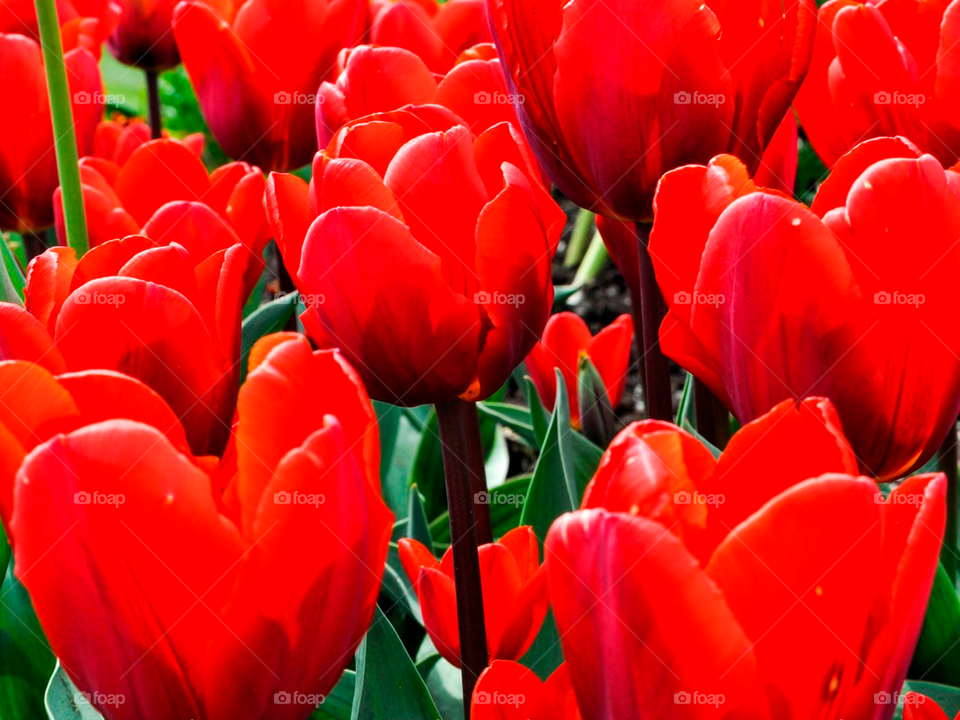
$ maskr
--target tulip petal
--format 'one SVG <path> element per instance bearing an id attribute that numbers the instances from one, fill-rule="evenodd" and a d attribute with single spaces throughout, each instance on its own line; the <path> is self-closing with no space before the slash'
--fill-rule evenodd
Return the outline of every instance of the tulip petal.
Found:
<path id="1" fill-rule="evenodd" d="M 219 613 L 233 585 L 235 564 L 243 551 L 238 531 L 215 510 L 207 476 L 171 446 L 158 430 L 124 419 L 93 425 L 47 442 L 28 457 L 18 476 L 15 513 L 11 525 L 18 575 L 29 591 L 38 617 L 53 648 L 82 690 L 125 695 L 123 718 L 197 717 L 201 714 L 191 679 L 202 676 L 205 668 L 205 645 L 197 639 L 211 636 L 211 625 L 219 627 Z M 109 623 L 90 622 L 98 618 L 111 618 Z"/>
<path id="2" fill-rule="evenodd" d="M 579 705 L 584 718 L 676 717 L 676 693 L 724 694 L 724 712 L 736 718 L 767 718 L 766 698 L 757 677 L 758 667 L 752 646 L 719 589 L 666 527 L 642 517 L 596 510 L 586 510 L 562 516 L 550 529 L 545 550 L 553 610 Z"/>
<path id="3" fill-rule="evenodd" d="M 868 479 L 842 475 L 826 475 L 795 486 L 781 494 L 739 526 L 720 544 L 706 569 L 723 594 L 734 616 L 754 644 L 753 649 L 774 717 L 795 713 L 797 717 L 808 717 L 825 707 L 839 704 L 865 669 L 859 656 L 868 628 L 869 603 L 851 602 L 851 598 L 870 597 L 877 588 L 877 563 L 881 548 L 882 525 L 875 484 Z"/>
<path id="4" fill-rule="evenodd" d="M 210 188 L 210 181 L 202 161 L 182 143 L 174 140 L 159 139 L 149 142 L 137 148 L 120 170 L 114 188 L 124 207 L 140 225 L 144 225 L 158 209 L 169 202 L 184 200 L 199 201 Z M 150 188 L 150 192 L 145 192 L 143 188 Z"/>
<path id="5" fill-rule="evenodd" d="M 532 671 L 516 662 L 504 660 L 495 660 L 480 674 L 475 687 L 471 705 L 471 717 L 475 720 L 527 720 L 531 717 L 530 710 L 539 699 L 543 691 L 543 681 Z M 517 702 L 509 703 L 508 698 L 513 698 Z"/>
<path id="6" fill-rule="evenodd" d="M 374 208 L 336 208 L 321 215 L 310 228 L 298 274 L 302 292 L 326 300 L 316 306 L 322 327 L 356 369 L 373 398 L 412 405 L 460 396 L 475 378 L 481 333 L 481 316 L 472 299 L 451 291 L 441 275 L 441 260 L 414 240 L 406 227 L 392 217 Z M 432 338 L 415 353 L 396 353 L 396 348 L 408 346 L 411 338 Z M 350 304 L 337 300 L 349 296 Z"/>
<path id="7" fill-rule="evenodd" d="M 119 239 L 114 239 L 92 248 L 80 259 L 74 272 L 70 288 L 71 292 L 89 281 L 118 274 L 120 270 L 124 266 L 139 253 L 157 246 L 154 241 L 141 235 L 132 235 Z"/>
<path id="8" fill-rule="evenodd" d="M 25 308 L 53 335 L 58 314 L 62 305 L 69 293 L 74 272 L 77 265 L 76 252 L 70 247 L 56 247 L 47 250 L 33 259 L 28 267 L 25 290 Z"/>
<path id="9" fill-rule="evenodd" d="M 454 579 L 436 569 L 423 568 L 415 585 L 423 616 L 425 629 L 439 654 L 455 667 L 460 668 L 460 648 Z"/>
<path id="10" fill-rule="evenodd" d="M 630 315 L 621 315 L 612 323 L 598 332 L 588 345 L 588 353 L 605 385 L 608 398 L 613 408 L 617 408 L 622 398 L 626 383 L 630 354 L 633 342 L 633 322 Z"/>
<path id="11" fill-rule="evenodd" d="M 527 371 L 536 386 L 541 401 L 546 409 L 552 410 L 555 402 L 556 394 L 556 381 L 554 368 L 560 369 L 566 385 L 571 405 L 571 417 L 578 417 L 576 387 L 579 357 L 588 348 L 592 338 L 589 329 L 583 319 L 571 312 L 562 312 L 551 316 L 545 327 L 541 341 L 532 349 L 526 360 Z"/>
<path id="12" fill-rule="evenodd" d="M 302 247 L 314 216 L 310 211 L 309 202 L 310 193 L 308 184 L 294 174 L 271 173 L 267 182 L 265 194 L 265 202 L 271 229 L 280 249 L 284 264 L 289 274 L 296 280 L 301 258 Z"/>
<path id="13" fill-rule="evenodd" d="M 55 345 L 52 337 L 34 316 L 16 304 L 0 302 L 0 360 L 24 360 L 36 363 L 54 373 L 64 372 L 66 368 L 62 355 Z"/>

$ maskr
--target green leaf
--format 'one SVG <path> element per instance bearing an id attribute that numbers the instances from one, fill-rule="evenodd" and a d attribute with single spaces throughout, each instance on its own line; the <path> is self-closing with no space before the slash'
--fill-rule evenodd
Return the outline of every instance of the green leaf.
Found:
<path id="1" fill-rule="evenodd" d="M 617 419 L 607 395 L 605 384 L 588 355 L 583 355 L 579 360 L 577 388 L 581 427 L 584 436 L 601 448 L 606 448 L 616 433 Z"/>
<path id="2" fill-rule="evenodd" d="M 245 320 L 248 317 L 260 307 L 263 295 L 263 289 L 266 281 L 265 276 L 262 272 L 254 288 L 247 299 L 243 307 L 242 316 Z"/>
<path id="3" fill-rule="evenodd" d="M 531 378 L 528 376 L 524 378 L 525 392 L 530 408 L 531 423 L 533 427 L 536 443 L 536 447 L 542 448 L 546 439 L 547 431 L 550 420 L 550 416 L 544 408 L 540 400 L 536 387 Z"/>
<path id="4" fill-rule="evenodd" d="M 488 418 L 513 431 L 518 441 L 525 446 L 536 449 L 540 447 L 535 434 L 530 410 L 524 406 L 508 403 L 484 401 L 476 404 L 481 415 L 481 419 Z"/>
<path id="5" fill-rule="evenodd" d="M 602 450 L 571 428 L 566 388 L 559 370 L 555 370 L 557 378 L 557 399 L 547 432 L 547 436 L 535 467 L 528 495 L 521 514 L 520 525 L 531 525 L 542 546 L 548 530 L 556 518 L 579 507 L 585 487 L 595 472 L 602 456 Z"/>
<path id="6" fill-rule="evenodd" d="M 0 232 L 0 301 L 23 305 L 24 301 L 25 278 L 15 257 L 2 232 Z"/>
<path id="7" fill-rule="evenodd" d="M 502 426 L 495 424 L 493 430 L 491 443 L 485 459 L 485 473 L 488 490 L 501 485 L 506 481 L 510 465 L 510 454 Z"/>
<path id="8" fill-rule="evenodd" d="M 54 672 L 47 687 L 44 702 L 49 720 L 103 720 L 103 717 L 78 690 L 57 660 Z"/>
<path id="9" fill-rule="evenodd" d="M 407 531 L 405 536 L 416 540 L 424 545 L 431 553 L 435 555 L 434 547 L 429 525 L 424 507 L 423 502 L 416 485 L 410 487 L 408 507 Z"/>
<path id="10" fill-rule="evenodd" d="M 351 712 L 351 720 L 381 720 L 388 717 L 409 720 L 437 720 L 439 713 L 416 667 L 406 651 L 398 635 L 378 606 L 374 614 L 373 622 L 357 652 L 357 666 L 356 689 Z"/>
<path id="11" fill-rule="evenodd" d="M 298 296 L 295 292 L 281 297 L 260 307 L 242 322 L 241 355 L 241 383 L 245 380 L 248 368 L 248 362 L 250 351 L 258 340 L 269 334 L 281 331 L 295 312 L 297 306 Z"/>
<path id="12" fill-rule="evenodd" d="M 413 423 L 403 408 L 380 402 L 374 401 L 374 407 L 377 414 L 380 434 L 381 456 L 381 488 L 384 501 L 398 519 L 405 519 L 408 507 L 411 467 L 422 433 Z"/>
<path id="13" fill-rule="evenodd" d="M 912 661 L 908 676 L 950 685 L 960 685 L 960 599 L 943 566 L 938 565 L 922 629 Z"/>
<path id="14" fill-rule="evenodd" d="M 5 577 L 11 554 L 11 550 L 2 525 L 0 525 L 0 578 Z M 2 599 L 2 595 L 0 595 L 0 599 Z"/>
<path id="15" fill-rule="evenodd" d="M 431 409 L 423 426 L 423 431 L 412 464 L 409 477 L 409 485 L 417 484 L 423 497 L 428 518 L 434 518 L 446 509 L 446 495 L 442 457 L 442 447 L 439 435 L 439 426 L 436 412 Z"/>
<path id="16" fill-rule="evenodd" d="M 490 506 L 492 530 L 495 538 L 499 538 L 520 524 L 520 518 L 523 506 L 529 491 L 531 476 L 527 475 L 509 479 L 501 485 L 490 491 Z M 448 513 L 444 512 L 430 523 L 430 528 L 435 544 L 449 545 L 451 540 Z"/>
<path id="17" fill-rule="evenodd" d="M 692 374 L 687 373 L 684 383 L 682 394 L 678 408 L 675 424 L 682 427 L 686 424 L 692 427 L 695 423 L 695 406 L 694 402 L 695 384 L 695 379 Z"/>
<path id="18" fill-rule="evenodd" d="M 55 669 L 56 661 L 33 610 L 28 593 L 14 575 L 13 562 L 9 562 L 4 583 L 0 589 L 0 717 L 4 720 L 36 720 L 45 716 L 44 698 L 48 682 Z"/>
<path id="19" fill-rule="evenodd" d="M 356 673 L 350 670 L 346 670 L 340 680 L 334 688 L 326 697 L 320 707 L 310 716 L 310 720 L 350 720 L 356 684 Z"/>
<path id="20" fill-rule="evenodd" d="M 400 562 L 397 542 L 390 542 L 388 550 L 388 554 L 382 584 L 382 590 L 389 597 L 392 604 L 402 606 L 422 627 L 423 623 L 422 614 L 417 596 Z"/>
<path id="21" fill-rule="evenodd" d="M 946 713 L 949 718 L 955 717 L 960 711 L 960 688 L 952 687 L 931 682 L 907 680 L 904 685 L 901 695 L 912 691 L 921 694 L 936 702 Z M 894 718 L 898 719 L 903 717 L 903 707 L 901 703 L 897 708 Z"/>
<path id="22" fill-rule="evenodd" d="M 520 663 L 527 667 L 545 681 L 564 661 L 559 633 L 551 610 L 549 610 L 537 635 L 526 654 L 521 658 Z"/>

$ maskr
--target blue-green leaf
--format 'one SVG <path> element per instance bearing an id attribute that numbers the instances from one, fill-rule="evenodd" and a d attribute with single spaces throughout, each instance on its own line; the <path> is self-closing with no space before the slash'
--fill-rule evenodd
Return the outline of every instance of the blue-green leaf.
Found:
<path id="1" fill-rule="evenodd" d="M 261 306 L 242 322 L 241 352 L 241 382 L 246 378 L 249 355 L 252 348 L 258 340 L 269 334 L 281 331 L 294 314 L 297 306 L 298 296 L 295 292 L 281 297 L 271 302 Z"/>

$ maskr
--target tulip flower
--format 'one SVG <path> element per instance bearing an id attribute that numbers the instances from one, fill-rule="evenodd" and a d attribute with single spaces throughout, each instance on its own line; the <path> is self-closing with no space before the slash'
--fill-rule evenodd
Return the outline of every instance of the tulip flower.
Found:
<path id="1" fill-rule="evenodd" d="M 171 139 L 150 140 L 149 127 L 141 121 L 127 126 L 109 120 L 99 125 L 95 139 L 95 154 L 81 159 L 81 176 L 90 245 L 95 247 L 112 240 L 141 232 L 158 241 L 164 240 L 167 231 L 178 235 L 188 231 L 196 235 L 196 241 L 228 246 L 241 241 L 256 260 L 250 267 L 254 282 L 262 269 L 261 254 L 271 235 L 262 202 L 265 181 L 260 169 L 243 162 L 228 163 L 209 174 L 199 156 L 203 149 L 203 134 L 190 135 L 182 141 Z M 56 227 L 61 244 L 66 242 L 62 213 L 61 191 L 55 193 Z"/>
<path id="2" fill-rule="evenodd" d="M 539 182 L 538 169 L 519 133 L 508 122 L 495 125 L 474 138 L 455 116 L 440 106 L 424 106 L 360 119 L 345 126 L 316 158 L 311 186 L 295 176 L 271 174 L 267 189 L 268 214 L 286 265 L 308 307 L 302 318 L 308 334 L 322 347 L 340 347 L 374 398 L 406 406 L 457 399 L 480 400 L 495 392 L 535 345 L 552 306 L 551 261 L 566 217 Z"/>
<path id="3" fill-rule="evenodd" d="M 549 602 L 546 594 L 545 577 L 539 565 L 539 551 L 537 539 L 531 527 L 523 526 L 510 531 L 497 542 L 480 545 L 479 550 L 484 616 L 489 657 L 493 660 L 517 660 L 529 649 L 545 618 Z M 399 541 L 399 553 L 404 570 L 416 590 L 423 616 L 425 629 L 441 656 L 456 667 L 461 666 L 452 548 L 448 548 L 439 562 L 427 548 L 415 540 L 405 538 Z"/>
<path id="4" fill-rule="evenodd" d="M 179 0 L 115 0 L 122 8 L 121 20 L 107 43 L 111 54 L 122 63 L 146 70 L 161 71 L 173 68 L 181 62 L 172 28 L 173 11 Z M 228 22 L 232 19 L 236 0 L 203 0 L 219 17 Z"/>
<path id="5" fill-rule="evenodd" d="M 915 143 L 923 152 L 933 154 L 945 165 L 953 165 L 960 157 L 960 123 L 957 119 L 960 60 L 960 6 L 950 2 L 931 3 L 861 2 L 854 0 L 832 0 L 821 7 L 815 33 L 815 47 L 807 76 L 794 104 L 808 138 L 823 162 L 830 168 L 856 144 L 872 137 L 903 135 Z"/>
<path id="6" fill-rule="evenodd" d="M 370 42 L 376 45 L 400 48 L 413 52 L 425 62 L 430 71 L 443 74 L 449 71 L 460 53 L 480 43 L 488 43 L 492 40 L 483 0 L 450 0 L 442 4 L 437 0 L 370 0 L 371 27 Z M 383 108 L 389 111 L 396 108 Z"/>
<path id="7" fill-rule="evenodd" d="M 566 664 L 562 664 L 545 682 L 529 669 L 515 662 L 496 659 L 479 677 L 472 700 L 471 719 L 476 720 L 581 720 Z"/>
<path id="8" fill-rule="evenodd" d="M 592 336 L 585 322 L 574 313 L 564 312 L 553 315 L 547 323 L 542 339 L 531 351 L 526 360 L 526 368 L 545 407 L 552 410 L 556 397 L 555 368 L 560 369 L 565 382 L 570 403 L 571 418 L 575 426 L 579 425 L 578 390 L 578 370 L 580 357 L 590 357 L 604 384 L 611 407 L 615 409 L 619 404 L 624 391 L 633 336 L 633 323 L 630 315 L 621 315 L 615 321 Z"/>
<path id="9" fill-rule="evenodd" d="M 720 153 L 735 154 L 753 171 L 787 111 L 806 71 L 812 47 L 811 25 L 815 22 L 815 4 L 810 0 L 748 5 L 688 1 L 676 3 L 619 1 L 598 6 L 583 2 L 545 6 L 520 0 L 487 0 L 492 27 L 510 92 L 525 99 L 516 107 L 532 148 L 552 181 L 576 204 L 605 216 L 634 221 L 651 219 L 655 184 L 665 171 L 691 163 L 703 162 Z"/>
<path id="10" fill-rule="evenodd" d="M 182 421 L 194 455 L 220 455 L 224 450 L 233 420 L 239 379 L 241 309 L 251 289 L 249 267 L 255 262 L 247 248 L 231 232 L 203 232 L 189 212 L 179 213 L 172 211 L 155 224 L 157 242 L 140 234 L 110 241 L 92 249 L 78 262 L 72 249 L 60 247 L 43 252 L 28 266 L 25 309 L 9 303 L 0 303 L 0 359 L 38 362 L 54 374 L 100 369 L 118 371 L 137 378 L 160 395 Z"/>
<path id="11" fill-rule="evenodd" d="M 193 83 L 204 119 L 227 155 L 237 160 L 245 160 L 266 170 L 291 170 L 308 164 L 317 149 L 314 134 L 314 108 L 317 89 L 323 80 L 332 80 L 338 52 L 359 42 L 367 28 L 366 0 L 249 0 L 241 5 L 229 24 L 201 0 L 184 0 L 174 10 L 174 34 L 185 67 Z"/>
<path id="12" fill-rule="evenodd" d="M 360 46 L 341 51 L 338 61 L 336 82 L 321 83 L 316 110 L 317 134 L 320 147 L 326 147 L 338 129 L 350 121 L 378 112 L 388 112 L 408 105 L 439 104 L 449 109 L 466 123 L 476 136 L 503 120 L 519 126 L 514 106 L 519 99 L 509 95 L 493 44 L 480 44 L 461 54 L 453 68 L 439 81 L 422 59 L 410 51 L 395 47 Z"/>
<path id="13" fill-rule="evenodd" d="M 53 194 L 58 185 L 58 177 L 48 94 L 41 47 L 33 37 L 15 33 L 28 31 L 25 25 L 21 31 L 14 28 L 14 34 L 0 34 L 0 85 L 11 102 L 4 113 L 0 133 L 0 229 L 22 233 L 39 233 L 54 222 Z M 96 54 L 75 44 L 80 38 L 75 36 L 73 45 L 64 37 L 65 60 L 79 154 L 83 155 L 92 152 L 96 126 L 102 112 L 103 99 L 101 79 Z"/>
<path id="14" fill-rule="evenodd" d="M 668 173 L 659 186 L 651 248 L 657 279 L 670 310 L 659 332 L 663 351 L 709 386 L 741 422 L 752 420 L 783 399 L 823 394 L 834 402 L 864 472 L 883 479 L 901 476 L 928 460 L 954 424 L 960 404 L 960 333 L 953 319 L 952 280 L 960 270 L 960 173 L 945 171 L 937 160 L 903 139 L 885 138 L 864 142 L 839 161 L 809 209 L 773 191 L 758 191 L 740 161 L 725 155 L 704 166 L 692 166 Z M 904 247 L 903 239 L 922 236 L 923 242 Z"/>
<path id="15" fill-rule="evenodd" d="M 52 649 L 76 685 L 109 720 L 268 718 L 305 719 L 336 683 L 371 621 L 381 581 L 393 518 L 379 496 L 376 414 L 356 375 L 335 351 L 312 352 L 306 340 L 271 343 L 239 393 L 235 474 L 223 499 L 205 468 L 152 424 L 130 419 L 104 419 L 56 435 L 31 450 L 17 473 L 13 516 L 9 526 L 18 577 L 25 584 Z M 111 706 L 108 699 L 119 695 L 125 702 Z M 295 695 L 316 700 L 289 701 Z"/>
<path id="16" fill-rule="evenodd" d="M 946 479 L 942 474 L 910 477 L 884 498 L 873 480 L 844 472 L 854 461 L 828 400 L 809 399 L 802 402 L 786 401 L 736 434 L 718 461 L 690 435 L 667 423 L 644 422 L 626 429 L 605 455 L 582 510 L 562 516 L 551 528 L 544 549 L 552 606 L 578 705 L 584 719 L 708 717 L 714 711 L 743 720 L 786 718 L 863 718 L 890 720 L 896 706 L 877 704 L 874 698 L 900 690 L 919 634 L 939 557 L 945 520 Z"/>

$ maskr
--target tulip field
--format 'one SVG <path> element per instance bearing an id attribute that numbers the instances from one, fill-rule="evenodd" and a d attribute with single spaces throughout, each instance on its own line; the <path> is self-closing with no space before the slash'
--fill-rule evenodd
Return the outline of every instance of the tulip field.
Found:
<path id="1" fill-rule="evenodd" d="M 0 630 L 0 720 L 960 720 L 960 0 L 0 0 Z"/>

